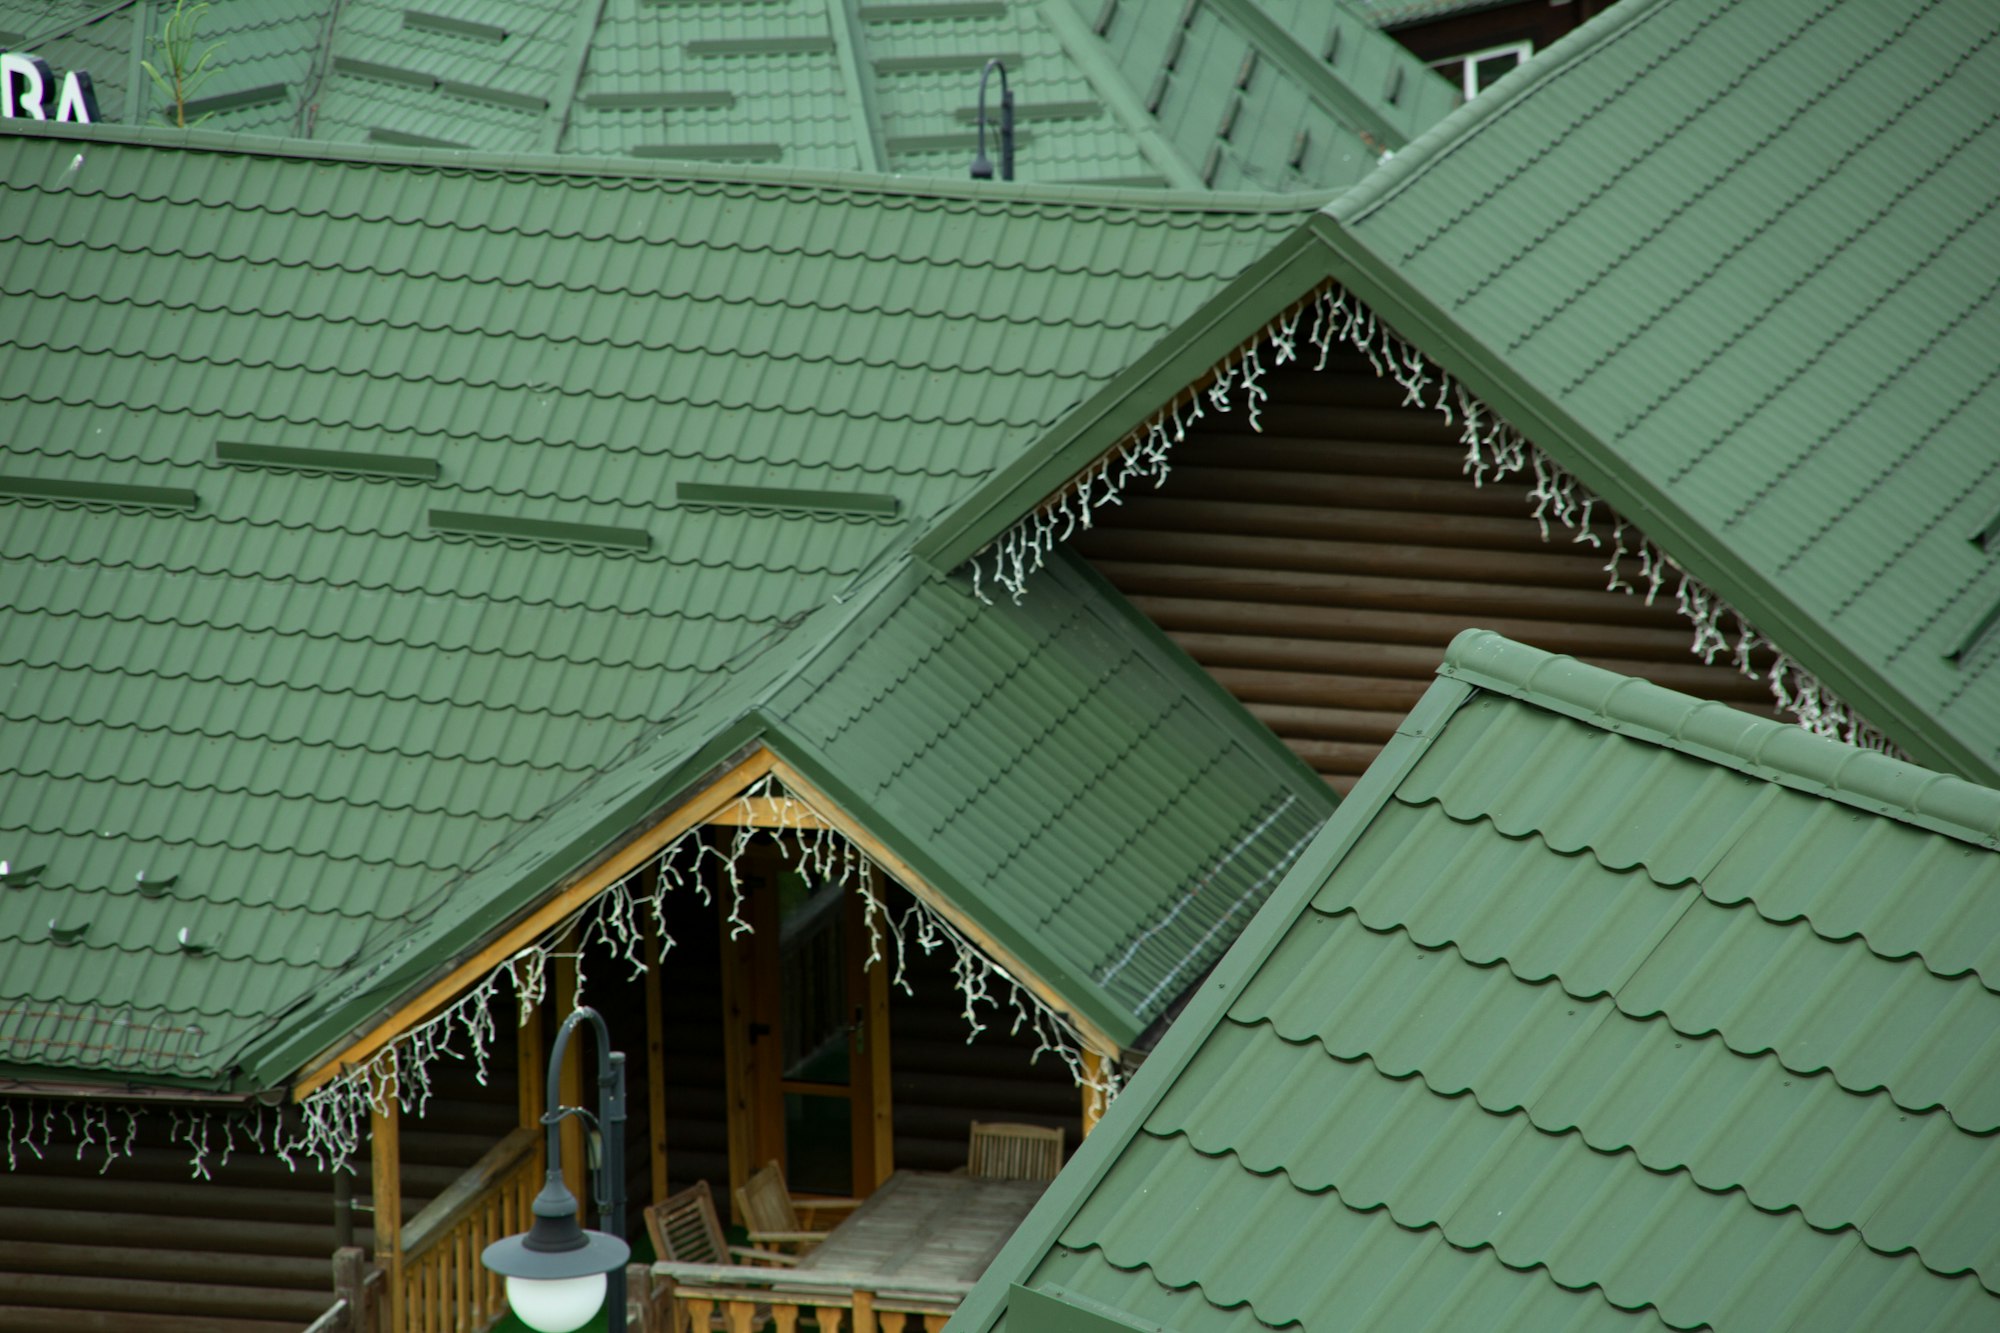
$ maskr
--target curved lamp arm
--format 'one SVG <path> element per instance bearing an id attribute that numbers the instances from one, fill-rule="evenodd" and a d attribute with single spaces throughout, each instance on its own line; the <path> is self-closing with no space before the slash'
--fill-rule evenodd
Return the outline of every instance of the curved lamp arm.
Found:
<path id="1" fill-rule="evenodd" d="M 1003 62 L 997 58 L 988 60 L 981 71 L 977 115 L 977 147 L 970 174 L 973 179 L 990 180 L 993 176 L 993 165 L 986 155 L 986 91 L 988 77 L 997 71 L 1000 77 L 1001 98 L 999 136 L 1000 142 L 1000 176 L 1003 181 L 1012 181 L 1014 177 L 1014 105 Z"/>
<path id="2" fill-rule="evenodd" d="M 608 1026 L 595 1010 L 581 1004 L 564 1020 L 553 1043 L 547 1079 L 547 1106 L 541 1119 L 547 1134 L 547 1177 L 531 1209 L 535 1220 L 528 1234 L 495 1241 L 481 1256 L 486 1267 L 510 1278 L 510 1297 L 514 1279 L 559 1280 L 602 1273 L 610 1331 L 620 1333 L 625 1329 L 625 1263 L 630 1253 L 625 1241 L 623 1157 L 626 1107 L 624 1054 L 611 1050 Z M 576 1200 L 563 1182 L 559 1125 L 570 1115 L 588 1113 L 559 1105 L 558 1092 L 561 1065 L 572 1031 L 587 1018 L 596 1029 L 599 1052 L 599 1109 L 596 1119 L 604 1143 L 594 1186 L 604 1232 L 583 1231 L 578 1222 Z"/>

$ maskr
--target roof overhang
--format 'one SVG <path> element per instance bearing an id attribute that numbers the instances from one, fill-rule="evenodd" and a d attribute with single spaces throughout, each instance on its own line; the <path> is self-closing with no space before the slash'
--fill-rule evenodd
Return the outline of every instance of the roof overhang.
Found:
<path id="1" fill-rule="evenodd" d="M 1702 582 L 1921 764 L 2000 785 L 2000 767 L 1950 731 L 1770 577 L 1702 525 L 1495 348 L 1475 336 L 1342 221 L 1343 202 L 1375 193 L 1372 184 L 1359 187 L 1314 216 L 1095 395 L 1071 411 L 1033 448 L 933 525 L 915 544 L 917 555 L 941 571 L 956 569 L 1043 505 L 1062 495 L 1163 412 L 1203 388 L 1318 290 L 1337 285 L 1573 476 L 1697 580 Z"/>
<path id="2" fill-rule="evenodd" d="M 776 830 L 828 829 L 841 835 L 1073 1027 L 1090 1051 L 1117 1060 L 1132 1039 L 1133 1020 L 1092 1003 L 1049 958 L 1028 958 L 1004 937 L 1032 938 L 1024 926 L 996 929 L 989 912 L 973 912 L 938 887 L 941 876 L 923 866 L 921 853 L 875 831 L 858 812 L 858 804 L 837 779 L 803 757 L 786 758 L 784 741 L 760 724 L 757 735 L 681 789 L 662 811 L 609 845 L 504 926 L 487 933 L 406 986 L 302 1062 L 290 1095 L 299 1101 L 372 1058 L 407 1033 L 438 1015 L 522 951 L 565 926 L 599 896 L 622 882 L 698 826 L 751 824 Z M 752 795 L 752 789 L 769 777 L 780 783 L 787 798 Z"/>

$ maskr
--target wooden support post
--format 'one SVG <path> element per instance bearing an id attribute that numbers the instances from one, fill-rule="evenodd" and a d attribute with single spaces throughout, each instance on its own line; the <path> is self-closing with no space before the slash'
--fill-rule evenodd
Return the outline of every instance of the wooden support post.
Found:
<path id="1" fill-rule="evenodd" d="M 579 1204 L 579 1217 L 586 1217 L 589 1192 L 583 1121 L 571 1115 L 563 1121 L 560 1138 L 564 1182 Z M 578 988 L 576 952 L 581 945 L 577 933 L 573 928 L 567 932 L 558 946 L 552 995 L 558 1026 L 575 1008 Z M 568 1107 L 585 1106 L 584 1057 L 588 1049 L 587 1042 L 572 1040 L 559 1073 L 558 1104 Z"/>
<path id="2" fill-rule="evenodd" d="M 347 1322 L 345 1327 L 355 1333 L 375 1333 L 376 1325 L 367 1303 L 371 1294 L 367 1280 L 368 1268 L 365 1252 L 359 1247 L 348 1245 L 336 1249 L 332 1259 L 334 1295 L 347 1304 Z"/>
<path id="3" fill-rule="evenodd" d="M 666 1326 L 660 1318 L 654 1281 L 649 1265 L 633 1263 L 626 1266 L 626 1283 L 628 1298 L 628 1329 L 644 1333 L 667 1333 Z"/>
<path id="4" fill-rule="evenodd" d="M 1101 1086 L 1105 1073 L 1105 1058 L 1097 1052 L 1086 1049 L 1081 1053 L 1086 1081 L 1081 1090 L 1082 1102 L 1082 1136 L 1087 1137 L 1104 1114 L 1106 1100 Z"/>
<path id="5" fill-rule="evenodd" d="M 644 913 L 645 991 L 647 1047 L 648 1136 L 651 1173 L 652 1202 L 663 1200 L 669 1193 L 663 1001 L 658 924 L 650 910 Z"/>
<path id="6" fill-rule="evenodd" d="M 876 1316 L 874 1309 L 874 1293 L 857 1290 L 853 1294 L 852 1312 L 854 1329 L 852 1333 L 878 1333 Z"/>
<path id="7" fill-rule="evenodd" d="M 541 1177 L 547 1170 L 545 1141 L 540 1120 L 545 1110 L 547 1043 L 545 1015 L 548 1006 L 545 1000 L 534 1005 L 526 1022 L 517 1029 L 517 1086 L 520 1126 L 537 1131 L 535 1150 L 536 1176 Z"/>
<path id="8" fill-rule="evenodd" d="M 383 1270 L 387 1296 L 387 1333 L 406 1333 L 401 1249 L 402 1203 L 400 1188 L 400 1108 L 394 1075 L 388 1075 L 377 1088 L 376 1101 L 382 1104 L 371 1106 L 371 1150 L 374 1251 L 376 1264 Z"/>
<path id="9" fill-rule="evenodd" d="M 865 1097 L 857 1103 L 867 1109 L 872 1140 L 870 1193 L 886 1181 L 894 1169 L 894 1142 L 891 1055 L 889 962 L 886 955 L 865 971 L 866 1011 L 863 1028 L 866 1059 L 856 1071 L 857 1081 L 866 1079 Z M 874 902 L 885 903 L 882 876 L 872 864 L 865 870 Z"/>
<path id="10" fill-rule="evenodd" d="M 752 1111 L 755 1082 L 749 1038 L 748 948 L 732 935 L 725 886 L 716 886 L 718 931 L 723 1008 L 723 1041 L 725 1061 L 726 1126 L 729 1169 L 729 1208 L 731 1217 L 740 1224 L 745 1220 L 735 1216 L 735 1193 L 747 1181 L 756 1147 Z"/>

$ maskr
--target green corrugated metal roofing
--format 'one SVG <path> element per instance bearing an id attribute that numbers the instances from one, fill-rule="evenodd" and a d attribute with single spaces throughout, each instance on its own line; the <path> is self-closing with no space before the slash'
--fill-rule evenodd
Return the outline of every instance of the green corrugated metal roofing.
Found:
<path id="1" fill-rule="evenodd" d="M 1078 560 L 1063 560 L 1018 606 L 984 607 L 958 583 L 908 574 L 909 591 L 839 638 L 769 704 L 791 755 L 806 755 L 879 826 L 909 839 L 909 859 L 984 911 L 983 925 L 1066 993 L 1089 999 L 1088 1017 L 1128 1044 L 1219 957 L 1333 808 L 1333 796 L 1279 744 L 1244 725 L 1240 710 Z"/>
<path id="2" fill-rule="evenodd" d="M 215 75 L 200 96 L 217 113 L 210 127 L 356 143 L 738 163 L 964 178 L 973 154 L 979 71 L 989 57 L 1003 59 L 1017 102 L 1020 180 L 1299 192 L 1348 185 L 1456 105 L 1453 88 L 1348 8 L 1322 0 L 1198 0 L 1173 16 L 1103 0 L 975 0 L 954 4 L 854 3 L 844 0 L 718 0 L 698 5 L 616 0 L 571 5 L 545 0 L 289 1 L 217 7 L 202 25 L 200 43 L 222 42 Z M 158 27 L 160 5 L 78 8 L 72 21 L 99 16 L 50 48 L 49 59 L 87 57 L 107 92 L 106 115 L 133 121 L 122 96 L 141 11 Z M 16 25 L 54 30 L 20 12 Z M 0 0 L 0 21 L 23 6 Z"/>
<path id="3" fill-rule="evenodd" d="M 1096 1302 L 1175 1330 L 1317 1328 L 1969 1329 L 1993 1326 L 2000 1304 L 2000 794 L 1472 630 L 1454 642 L 1437 682 L 954 1319 L 952 1329 L 1014 1328 L 1001 1306 L 1011 1281 Z"/>
<path id="4" fill-rule="evenodd" d="M 258 1080 L 283 1080 L 299 1023 L 368 1009 L 666 800 L 722 727 L 811 646 L 797 635 L 935 515 L 1299 222 L 1300 208 L 1282 200 L 1062 191 L 997 198 L 883 182 L 592 168 L 404 152 L 378 160 L 236 136 L 33 127 L 4 141 L 0 297 L 8 315 L 0 394 L 14 423 L 0 480 L 6 754 L 0 856 L 40 875 L 0 894 L 0 974 L 13 1064 L 214 1083 L 248 1060 Z M 733 488 L 736 503 L 680 496 L 689 482 Z"/>
<path id="5" fill-rule="evenodd" d="M 2000 635 L 1980 633 L 2000 605 L 2000 545 L 1980 541 L 2000 512 L 2000 399 L 1990 355 L 1999 338 L 2000 227 L 1986 183 L 2000 174 L 1993 89 L 2000 84 L 2000 15 L 1985 5 L 1628 0 L 1508 80 L 1506 97 L 1481 100 L 1334 209 L 1345 231 L 1513 383 L 1555 407 L 1545 431 L 1516 423 L 1632 517 L 1914 755 L 1992 782 L 2000 777 Z"/>
<path id="6" fill-rule="evenodd" d="M 1458 110 L 1273 251 L 921 541 L 924 556 L 948 567 L 976 552 L 1320 285 L 1336 282 L 1618 512 L 1897 745 L 1924 762 L 1986 782 L 2000 782 L 2000 425 L 2000 389 L 1989 352 L 1999 341 L 2000 225 L 1979 182 L 2000 177 L 1991 88 L 2000 85 L 2000 22 L 1981 6 L 1910 3 L 1830 8 L 1803 0 L 1626 1 L 1509 75 L 1506 92 Z"/>

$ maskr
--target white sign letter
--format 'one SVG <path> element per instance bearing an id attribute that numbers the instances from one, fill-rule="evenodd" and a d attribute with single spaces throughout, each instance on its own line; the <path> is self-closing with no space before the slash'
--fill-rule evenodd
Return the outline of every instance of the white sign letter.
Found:
<path id="1" fill-rule="evenodd" d="M 97 122 L 98 112 L 93 83 L 88 73 L 73 70 L 66 73 L 63 80 L 56 117 L 56 121 L 89 124 Z"/>
<path id="2" fill-rule="evenodd" d="M 48 87 L 53 81 L 53 72 L 45 62 L 33 56 L 7 53 L 0 55 L 0 116 L 12 118 L 25 114 L 37 120 L 48 119 L 45 104 Z"/>

